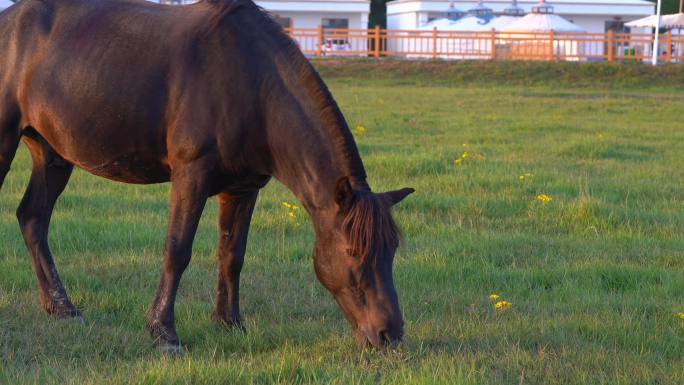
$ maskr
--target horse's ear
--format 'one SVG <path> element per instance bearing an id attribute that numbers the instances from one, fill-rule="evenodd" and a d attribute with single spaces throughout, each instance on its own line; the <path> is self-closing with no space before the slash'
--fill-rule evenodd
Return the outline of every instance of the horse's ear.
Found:
<path id="1" fill-rule="evenodd" d="M 412 188 L 403 188 L 403 189 L 386 192 L 381 194 L 389 201 L 391 205 L 395 205 L 400 202 L 416 190 Z"/>
<path id="2" fill-rule="evenodd" d="M 349 178 L 345 176 L 338 179 L 335 190 L 334 197 L 335 201 L 338 205 L 340 207 L 340 211 L 346 212 L 351 208 L 353 201 L 354 197 L 354 193 Z"/>

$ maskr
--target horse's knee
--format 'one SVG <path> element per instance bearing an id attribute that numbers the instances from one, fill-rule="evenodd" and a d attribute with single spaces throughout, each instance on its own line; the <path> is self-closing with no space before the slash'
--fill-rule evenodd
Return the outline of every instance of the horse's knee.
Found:
<path id="1" fill-rule="evenodd" d="M 37 217 L 33 211 L 26 202 L 22 202 L 19 206 L 16 211 L 16 216 L 22 233 L 26 234 L 30 232 L 34 228 L 36 223 Z"/>
<path id="2" fill-rule="evenodd" d="M 182 273 L 188 266 L 190 262 L 191 258 L 191 248 L 184 247 L 180 247 L 176 248 L 172 247 L 165 250 L 165 266 L 167 271 L 175 273 Z"/>

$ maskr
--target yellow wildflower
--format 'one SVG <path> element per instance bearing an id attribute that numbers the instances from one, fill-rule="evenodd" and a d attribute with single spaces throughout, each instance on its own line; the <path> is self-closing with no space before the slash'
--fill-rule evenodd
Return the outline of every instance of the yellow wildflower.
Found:
<path id="1" fill-rule="evenodd" d="M 499 301 L 494 304 L 495 309 L 499 310 L 502 309 L 507 308 L 512 306 L 512 303 L 507 301 Z"/>
<path id="2" fill-rule="evenodd" d="M 463 159 L 465 159 L 469 157 L 469 153 L 466 151 L 464 152 L 463 153 L 461 157 Z"/>
<path id="3" fill-rule="evenodd" d="M 366 129 L 365 126 L 361 125 L 357 125 L 353 132 L 358 135 L 363 135 L 366 133 Z"/>
<path id="4" fill-rule="evenodd" d="M 536 200 L 537 200 L 543 203 L 547 203 L 553 200 L 553 198 L 546 194 L 540 194 L 536 196 Z"/>
<path id="5" fill-rule="evenodd" d="M 679 312 L 678 314 L 677 312 L 677 317 L 683 320 L 684 320 L 684 312 Z"/>
<path id="6" fill-rule="evenodd" d="M 501 297 L 498 294 L 494 293 L 493 293 L 489 295 L 489 298 L 493 300 L 499 299 Z"/>
<path id="7" fill-rule="evenodd" d="M 292 207 L 292 205 L 288 202 L 284 201 L 283 203 L 282 201 L 282 205 L 286 208 L 291 209 Z"/>
<path id="8" fill-rule="evenodd" d="M 462 163 L 462 159 L 457 159 L 455 160 L 454 161 L 454 165 L 456 166 L 460 166 Z"/>

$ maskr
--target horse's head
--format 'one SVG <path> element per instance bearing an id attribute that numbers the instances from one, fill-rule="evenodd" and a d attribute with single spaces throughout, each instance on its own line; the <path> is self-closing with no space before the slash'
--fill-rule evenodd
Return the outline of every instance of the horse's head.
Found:
<path id="1" fill-rule="evenodd" d="M 315 266 L 317 275 L 324 286 L 331 291 L 347 318 L 355 328 L 357 340 L 361 343 L 369 343 L 377 347 L 397 342 L 403 337 L 403 320 L 392 276 L 392 266 L 395 252 L 399 244 L 399 233 L 390 211 L 392 206 L 402 200 L 415 190 L 409 188 L 385 193 L 377 194 L 367 191 L 355 191 L 346 177 L 338 181 L 335 192 L 336 211 L 331 221 L 333 229 L 325 234 L 318 234 L 315 252 Z"/>

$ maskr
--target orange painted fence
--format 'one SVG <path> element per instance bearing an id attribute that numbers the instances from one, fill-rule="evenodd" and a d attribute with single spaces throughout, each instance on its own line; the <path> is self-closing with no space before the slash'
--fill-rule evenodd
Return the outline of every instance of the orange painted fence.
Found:
<path id="1" fill-rule="evenodd" d="M 377 58 L 387 56 L 411 58 L 453 59 L 545 60 L 587 61 L 592 60 L 619 61 L 643 61 L 650 60 L 652 56 L 654 34 L 618 33 L 564 33 L 556 32 L 542 33 L 487 31 L 392 30 L 379 29 L 296 29 L 290 28 L 285 31 L 294 39 L 305 54 L 315 56 L 369 56 Z M 659 62 L 684 62 L 684 34 L 678 34 L 670 31 L 659 36 Z"/>

